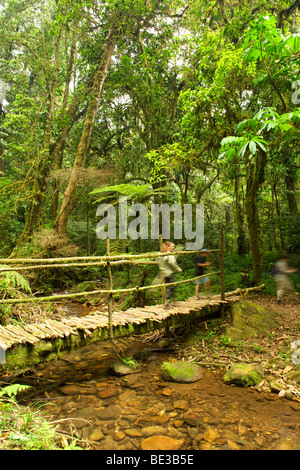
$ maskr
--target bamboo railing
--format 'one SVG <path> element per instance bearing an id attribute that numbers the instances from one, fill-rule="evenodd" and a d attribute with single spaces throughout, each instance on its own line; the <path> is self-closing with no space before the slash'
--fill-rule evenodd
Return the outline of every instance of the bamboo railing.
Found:
<path id="1" fill-rule="evenodd" d="M 108 277 L 108 289 L 97 289 L 93 291 L 75 293 L 71 294 L 61 294 L 39 297 L 28 296 L 23 298 L 18 298 L 0 299 L 0 305 L 49 302 L 54 302 L 58 300 L 71 299 L 79 298 L 87 295 L 108 294 L 108 318 L 109 330 L 111 339 L 113 338 L 112 325 L 113 299 L 113 295 L 118 293 L 135 292 L 151 289 L 164 288 L 171 285 L 177 285 L 194 281 L 202 277 L 218 274 L 221 274 L 221 300 L 225 300 L 224 281 L 224 260 L 223 237 L 223 232 L 221 229 L 220 234 L 220 250 L 208 250 L 207 253 L 220 252 L 220 271 L 213 272 L 209 272 L 202 276 L 198 276 L 184 280 L 167 283 L 154 284 L 142 287 L 138 286 L 130 288 L 118 289 L 113 289 L 113 279 L 111 267 L 114 265 L 125 264 L 158 264 L 152 260 L 166 255 L 165 253 L 153 252 L 136 255 L 131 254 L 115 255 L 110 255 L 110 240 L 106 239 L 106 255 L 102 256 L 75 257 L 61 258 L 37 259 L 13 259 L 8 258 L 0 259 L 0 265 L 18 265 L 14 267 L 9 266 L 0 268 L 0 274 L 9 271 L 20 271 L 51 268 L 60 268 L 96 266 L 106 266 Z M 194 251 L 174 251 L 175 256 L 183 255 L 187 255 L 199 253 L 199 249 Z"/>

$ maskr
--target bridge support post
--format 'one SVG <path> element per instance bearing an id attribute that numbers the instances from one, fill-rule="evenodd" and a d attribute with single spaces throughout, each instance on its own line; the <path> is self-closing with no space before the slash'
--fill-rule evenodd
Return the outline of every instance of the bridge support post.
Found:
<path id="1" fill-rule="evenodd" d="M 113 333 L 112 319 L 113 301 L 113 294 L 110 292 L 108 295 L 108 312 L 109 332 L 110 340 L 112 341 L 114 340 Z M 111 267 L 109 259 L 107 261 L 108 282 L 109 290 L 113 290 L 113 283 L 112 278 Z M 106 253 L 107 257 L 109 257 L 110 253 L 110 241 L 108 237 L 106 240 Z"/>
<path id="2" fill-rule="evenodd" d="M 221 227 L 220 230 L 219 240 L 220 258 L 220 268 L 221 288 L 221 300 L 225 300 L 225 291 L 224 272 L 224 238 L 223 227 Z"/>

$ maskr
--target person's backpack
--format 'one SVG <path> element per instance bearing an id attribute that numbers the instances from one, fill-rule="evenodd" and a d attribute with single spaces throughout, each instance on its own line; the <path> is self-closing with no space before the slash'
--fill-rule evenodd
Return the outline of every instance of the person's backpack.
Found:
<path id="1" fill-rule="evenodd" d="M 278 274 L 280 273 L 280 272 L 277 266 L 275 265 L 277 264 L 274 264 L 271 269 L 270 272 L 271 276 L 273 276 L 273 277 Z"/>

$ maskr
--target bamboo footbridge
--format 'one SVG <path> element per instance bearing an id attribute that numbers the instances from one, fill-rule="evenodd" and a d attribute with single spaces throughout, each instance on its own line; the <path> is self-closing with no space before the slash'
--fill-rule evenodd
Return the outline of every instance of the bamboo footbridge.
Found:
<path id="1" fill-rule="evenodd" d="M 8 268 L 1 268 L 0 272 L 12 270 L 21 271 L 50 267 L 80 265 L 106 265 L 109 284 L 109 288 L 81 293 L 56 295 L 41 297 L 30 296 L 20 299 L 0 299 L 0 306 L 7 304 L 52 302 L 76 298 L 87 295 L 108 294 L 107 311 L 96 311 L 83 317 L 56 315 L 37 323 L 26 323 L 22 322 L 0 326 L 0 371 L 4 370 L 28 367 L 40 362 L 52 360 L 72 350 L 78 349 L 87 344 L 98 341 L 113 340 L 135 334 L 143 334 L 158 329 L 182 325 L 202 319 L 215 318 L 221 315 L 225 307 L 239 300 L 241 293 L 240 289 L 226 294 L 224 290 L 224 268 L 222 242 L 219 250 L 210 250 L 220 252 L 220 271 L 206 274 L 206 275 L 221 274 L 221 294 L 198 299 L 192 298 L 182 301 L 173 302 L 170 309 L 165 310 L 163 304 L 159 305 L 131 308 L 125 311 L 115 311 L 113 307 L 113 297 L 114 293 L 131 292 L 154 288 L 161 288 L 164 296 L 164 289 L 167 284 L 163 283 L 147 286 L 124 289 L 113 289 L 111 266 L 120 263 L 135 263 L 148 264 L 154 259 L 161 256 L 166 256 L 159 253 L 150 253 L 139 255 L 121 255 L 109 256 L 109 240 L 107 246 L 107 255 L 103 257 L 46 259 L 27 260 L 13 259 L 0 259 L 0 264 L 8 264 Z M 172 283 L 176 285 L 193 281 L 201 276 Z M 196 253 L 196 252 L 181 252 L 177 251 L 176 255 Z"/>
<path id="2" fill-rule="evenodd" d="M 10 369 L 22 366 L 27 367 L 42 361 L 51 360 L 72 350 L 97 341 L 111 340 L 108 322 L 108 313 L 97 311 L 84 317 L 71 316 L 67 317 L 61 316 L 38 323 L 0 326 L 0 345 L 7 355 L 3 369 Z M 239 300 L 240 296 L 231 294 L 222 301 L 219 296 L 206 297 L 198 300 L 192 299 L 171 303 L 171 310 L 164 310 L 163 305 L 149 306 L 137 308 L 131 308 L 125 311 L 113 311 L 112 327 L 114 339 L 135 334 L 143 334 L 157 329 L 189 324 L 198 320 L 205 320 L 220 316 L 223 308 Z"/>

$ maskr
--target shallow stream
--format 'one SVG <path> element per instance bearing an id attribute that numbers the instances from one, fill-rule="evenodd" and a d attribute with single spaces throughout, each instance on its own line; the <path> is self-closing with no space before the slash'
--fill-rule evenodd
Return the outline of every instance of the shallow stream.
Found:
<path id="1" fill-rule="evenodd" d="M 268 449 L 300 450 L 300 402 L 280 398 L 273 394 L 260 392 L 254 389 L 225 385 L 222 379 L 225 371 L 203 368 L 203 378 L 193 384 L 184 384 L 166 381 L 160 368 L 164 361 L 177 359 L 178 350 L 159 350 L 156 343 L 143 342 L 143 337 L 133 337 L 117 343 L 125 355 L 138 357 L 139 366 L 129 374 L 117 377 L 110 370 L 110 366 L 119 358 L 111 342 L 101 342 L 90 345 L 47 364 L 39 365 L 25 378 L 27 383 L 33 385 L 36 394 L 27 400 L 44 402 L 50 421 L 57 421 L 66 441 L 70 435 L 83 449 L 110 450 L 140 450 L 148 447 L 163 450 L 264 450 Z"/>

